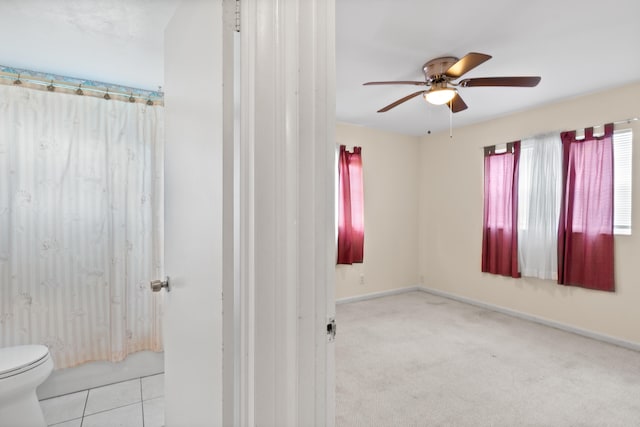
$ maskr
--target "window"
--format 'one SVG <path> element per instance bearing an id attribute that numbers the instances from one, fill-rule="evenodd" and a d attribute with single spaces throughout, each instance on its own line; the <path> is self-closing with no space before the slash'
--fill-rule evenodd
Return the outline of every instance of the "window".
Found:
<path id="1" fill-rule="evenodd" d="M 521 143 L 521 151 L 519 164 L 518 185 L 518 259 L 520 271 L 523 276 L 534 277 L 545 279 L 557 279 L 557 242 L 558 226 L 562 194 L 562 143 L 557 132 L 525 139 Z"/>
<path id="2" fill-rule="evenodd" d="M 337 264 L 363 263 L 364 243 L 364 198 L 362 164 L 361 147 L 354 147 L 352 152 L 347 151 L 346 146 L 340 145 L 338 165 L 339 199 L 337 250 Z"/>
<path id="3" fill-rule="evenodd" d="M 631 235 L 632 181 L 632 143 L 633 137 L 631 129 L 623 129 L 614 131 L 613 142 L 614 182 L 614 234 L 625 235 Z"/>
<path id="4" fill-rule="evenodd" d="M 494 148 L 485 148 L 484 167 L 484 209 L 482 259 L 482 271 L 490 273 L 514 277 L 519 277 L 517 254 L 517 206 L 514 206 L 517 196 L 518 161 L 520 154 L 520 141 L 508 144 L 506 152 L 497 155 Z"/>
<path id="5" fill-rule="evenodd" d="M 586 128 L 584 138 L 577 138 L 576 131 L 561 132 L 563 148 L 563 194 L 558 233 L 558 283 L 568 285 L 613 292 L 615 288 L 614 267 L 613 207 L 614 205 L 613 124 L 609 123 L 604 126 L 604 132 L 596 136 L 593 127 Z"/>
<path id="6" fill-rule="evenodd" d="M 545 279 L 558 279 L 558 283 L 614 291 L 613 272 L 613 235 L 631 235 L 632 185 L 632 129 L 614 130 L 611 122 L 599 129 L 594 128 L 535 136 L 521 142 L 513 181 L 517 189 L 517 205 L 513 212 L 515 222 L 512 229 L 517 229 L 517 270 L 505 268 L 515 278 L 517 274 Z M 492 246 L 487 244 L 489 232 L 495 230 L 509 235 L 509 225 L 491 210 L 494 205 L 510 211 L 508 179 L 500 181 L 487 166 L 488 154 L 491 165 L 497 167 L 499 156 L 509 155 L 511 150 L 499 146 L 485 147 L 485 219 L 483 241 L 483 271 L 500 274 L 496 269 L 487 269 L 485 264 Z M 503 237 L 499 245 L 494 244 L 504 261 L 514 260 L 513 249 Z M 487 178 L 492 185 L 487 187 Z"/>

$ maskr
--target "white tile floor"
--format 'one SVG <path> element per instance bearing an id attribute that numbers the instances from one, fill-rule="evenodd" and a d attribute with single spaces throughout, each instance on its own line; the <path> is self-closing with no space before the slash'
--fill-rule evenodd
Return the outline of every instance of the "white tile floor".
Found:
<path id="1" fill-rule="evenodd" d="M 164 423 L 164 374 L 154 375 L 104 386 L 40 401 L 46 422 L 49 426 L 62 427 L 162 427 Z"/>

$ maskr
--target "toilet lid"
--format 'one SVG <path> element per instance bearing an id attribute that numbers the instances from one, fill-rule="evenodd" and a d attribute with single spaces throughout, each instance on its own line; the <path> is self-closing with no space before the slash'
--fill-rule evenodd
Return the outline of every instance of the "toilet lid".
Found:
<path id="1" fill-rule="evenodd" d="M 0 348 L 0 378 L 15 371 L 28 369 L 30 365 L 37 366 L 42 359 L 48 357 L 49 352 L 47 347 L 43 345 L 22 345 L 24 346 L 19 346 Z"/>

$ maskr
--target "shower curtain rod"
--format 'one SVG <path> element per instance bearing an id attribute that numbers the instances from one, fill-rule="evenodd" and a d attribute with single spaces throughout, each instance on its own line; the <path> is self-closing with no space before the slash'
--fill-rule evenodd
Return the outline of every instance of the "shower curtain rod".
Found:
<path id="1" fill-rule="evenodd" d="M 629 118 L 612 122 L 613 125 L 628 124 L 629 124 L 635 121 L 638 121 L 640 119 L 637 117 L 631 117 L 633 118 Z M 507 143 L 500 143 L 502 144 L 497 144 L 486 146 L 480 147 L 481 150 L 485 151 L 486 149 L 493 148 L 505 146 L 506 146 Z M 595 127 L 604 126 L 604 124 L 602 125 L 592 126 L 588 126 L 582 129 L 585 129 L 589 127 Z M 561 132 L 563 131 L 558 131 Z M 549 133 L 551 132 L 546 132 Z M 524 139 L 526 138 L 521 138 Z"/>
<path id="2" fill-rule="evenodd" d="M 158 91 L 151 91 L 96 81 L 80 79 L 76 78 L 29 70 L 0 66 L 0 81 L 4 80 L 3 84 L 9 84 L 20 85 L 25 84 L 30 88 L 52 91 L 59 89 L 66 93 L 74 93 L 78 95 L 83 95 L 98 96 L 108 100 L 113 97 L 121 98 L 130 102 L 145 102 L 149 105 L 157 104 L 162 105 L 164 95 L 161 91 L 160 87 Z"/>

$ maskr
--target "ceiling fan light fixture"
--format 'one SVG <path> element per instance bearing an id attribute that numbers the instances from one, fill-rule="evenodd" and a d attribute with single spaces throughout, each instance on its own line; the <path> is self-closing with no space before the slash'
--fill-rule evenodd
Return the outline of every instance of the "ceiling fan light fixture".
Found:
<path id="1" fill-rule="evenodd" d="M 444 88 L 434 88 L 424 93 L 424 97 L 426 101 L 432 104 L 437 105 L 441 105 L 449 103 L 455 96 L 457 92 L 455 89 L 446 87 Z"/>

